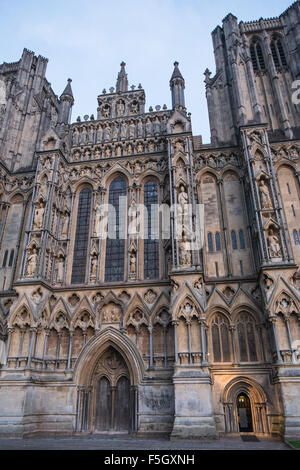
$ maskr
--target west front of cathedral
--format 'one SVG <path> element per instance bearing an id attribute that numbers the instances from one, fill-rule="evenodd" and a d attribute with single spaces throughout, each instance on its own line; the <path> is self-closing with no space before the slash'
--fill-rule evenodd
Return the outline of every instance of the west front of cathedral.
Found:
<path id="1" fill-rule="evenodd" d="M 300 439 L 300 93 L 296 92 L 300 77 L 300 1 L 294 2 L 280 17 L 240 23 L 230 12 L 212 34 L 216 66 L 214 75 L 207 69 L 204 74 L 212 143 L 206 144 L 192 133 L 191 118 L 185 103 L 185 81 L 176 61 L 170 83 L 172 105 L 145 109 L 145 92 L 141 85 L 129 86 L 125 62 L 121 63 L 116 85 L 98 95 L 97 114 L 70 121 L 74 100 L 70 78 L 60 98 L 53 91 L 46 77 L 47 59 L 24 48 L 20 61 L 0 64 L 0 436 L 73 435 L 104 433 L 126 433 L 137 436 L 168 436 L 172 439 L 218 438 L 222 434 L 250 433 Z M 108 236 L 102 236 L 108 225 Z"/>

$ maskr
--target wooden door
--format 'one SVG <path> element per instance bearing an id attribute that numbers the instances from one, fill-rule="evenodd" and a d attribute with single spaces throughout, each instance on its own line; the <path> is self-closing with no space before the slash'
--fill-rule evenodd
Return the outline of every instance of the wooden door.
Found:
<path id="1" fill-rule="evenodd" d="M 96 408 L 96 421 L 95 426 L 96 430 L 101 431 L 109 431 L 111 428 L 112 414 L 111 391 L 110 383 L 106 377 L 101 377 L 98 383 L 97 399 Z"/>
<path id="2" fill-rule="evenodd" d="M 117 382 L 115 398 L 114 403 L 114 431 L 129 431 L 130 427 L 130 386 L 128 378 L 123 375 Z"/>

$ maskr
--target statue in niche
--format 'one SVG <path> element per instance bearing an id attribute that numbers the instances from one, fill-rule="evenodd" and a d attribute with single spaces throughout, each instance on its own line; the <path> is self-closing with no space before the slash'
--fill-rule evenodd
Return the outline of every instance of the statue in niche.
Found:
<path id="1" fill-rule="evenodd" d="M 96 135 L 96 139 L 97 143 L 101 142 L 102 140 L 103 134 L 103 130 L 101 125 L 99 124 L 97 127 Z"/>
<path id="2" fill-rule="evenodd" d="M 270 258 L 272 258 L 277 257 L 275 258 L 281 257 L 281 251 L 278 237 L 274 233 L 273 229 L 270 229 L 267 238 L 268 249 Z"/>
<path id="3" fill-rule="evenodd" d="M 115 123 L 113 129 L 113 134 L 112 136 L 114 140 L 117 140 L 119 135 L 119 128 L 118 123 Z"/>
<path id="4" fill-rule="evenodd" d="M 152 123 L 150 119 L 148 118 L 147 118 L 145 126 L 146 132 L 146 136 L 148 136 L 152 135 Z"/>
<path id="5" fill-rule="evenodd" d="M 126 139 L 127 135 L 127 125 L 125 121 L 121 123 L 120 133 L 121 139 Z"/>
<path id="6" fill-rule="evenodd" d="M 186 267 L 191 265 L 191 245 L 189 241 L 187 239 L 186 235 L 184 235 L 182 240 L 179 243 L 179 251 L 180 263 L 182 266 L 186 266 Z"/>
<path id="7" fill-rule="evenodd" d="M 132 155 L 132 145 L 130 144 L 128 144 L 127 149 L 127 155 Z"/>
<path id="8" fill-rule="evenodd" d="M 80 138 L 80 144 L 82 145 L 86 144 L 87 136 L 86 130 L 85 126 L 84 126 L 81 131 Z"/>
<path id="9" fill-rule="evenodd" d="M 185 188 L 183 185 L 180 187 L 180 191 L 178 195 L 178 218 L 179 230 L 183 230 L 185 220 L 188 214 L 188 205 L 187 207 L 188 201 L 188 195 L 185 190 Z"/>
<path id="10" fill-rule="evenodd" d="M 41 202 L 36 206 L 35 213 L 33 223 L 33 228 L 34 230 L 38 230 L 42 228 L 44 211 L 44 206 L 42 202 Z"/>
<path id="11" fill-rule="evenodd" d="M 67 238 L 68 234 L 69 222 L 69 213 L 67 212 L 66 211 L 63 217 L 62 228 L 61 234 L 62 238 Z"/>
<path id="12" fill-rule="evenodd" d="M 72 141 L 73 145 L 73 146 L 77 146 L 79 141 L 79 133 L 77 128 L 76 127 L 73 131 Z"/>
<path id="13" fill-rule="evenodd" d="M 154 133 L 155 135 L 159 135 L 160 133 L 160 123 L 158 118 L 157 116 L 154 122 Z"/>
<path id="14" fill-rule="evenodd" d="M 89 143 L 93 143 L 94 139 L 94 129 L 91 125 L 88 129 L 88 141 Z"/>
<path id="15" fill-rule="evenodd" d="M 129 128 L 129 138 L 135 138 L 135 125 L 133 121 L 130 121 Z"/>
<path id="16" fill-rule="evenodd" d="M 60 255 L 57 260 L 57 274 L 56 281 L 57 283 L 61 283 L 63 282 L 64 274 L 64 257 L 61 255 Z"/>
<path id="17" fill-rule="evenodd" d="M 132 250 L 130 254 L 130 275 L 133 276 L 136 274 L 136 254 L 134 250 Z"/>
<path id="18" fill-rule="evenodd" d="M 100 236 L 100 232 L 101 214 L 101 204 L 98 200 L 95 206 L 95 215 L 94 232 L 94 236 Z"/>
<path id="19" fill-rule="evenodd" d="M 118 101 L 117 105 L 116 106 L 116 112 L 117 116 L 123 116 L 125 111 L 125 106 L 123 102 L 124 101 Z"/>
<path id="20" fill-rule="evenodd" d="M 137 136 L 138 138 L 142 138 L 143 136 L 143 124 L 141 120 L 139 120 L 137 124 Z"/>
<path id="21" fill-rule="evenodd" d="M 110 114 L 110 106 L 108 104 L 104 104 L 106 105 L 103 105 L 102 110 L 102 115 L 104 118 L 108 118 Z"/>
<path id="22" fill-rule="evenodd" d="M 271 200 L 268 186 L 266 184 L 264 179 L 262 179 L 260 180 L 259 189 L 260 199 L 262 208 L 268 208 L 272 207 L 272 202 Z"/>
<path id="23" fill-rule="evenodd" d="M 111 156 L 111 151 L 110 147 L 106 147 L 105 152 L 105 156 L 106 158 L 110 158 Z"/>
<path id="24" fill-rule="evenodd" d="M 131 113 L 135 114 L 138 113 L 139 107 L 138 103 L 137 101 L 133 101 L 131 105 L 131 109 L 130 107 Z"/>
<path id="25" fill-rule="evenodd" d="M 97 272 L 98 258 L 96 253 L 94 253 L 91 260 L 91 277 L 94 278 L 96 277 Z"/>
<path id="26" fill-rule="evenodd" d="M 111 129 L 109 125 L 107 125 L 104 130 L 104 141 L 106 141 L 110 140 L 111 136 Z"/>
<path id="27" fill-rule="evenodd" d="M 37 263 L 38 254 L 37 251 L 36 247 L 34 246 L 28 256 L 27 260 L 27 264 L 26 275 L 31 277 L 34 275 Z"/>
<path id="28" fill-rule="evenodd" d="M 122 148 L 119 144 L 116 148 L 116 156 L 122 156 Z"/>
<path id="29" fill-rule="evenodd" d="M 149 153 L 151 153 L 155 152 L 155 147 L 154 142 L 151 141 L 150 143 L 149 141 L 148 148 Z"/>

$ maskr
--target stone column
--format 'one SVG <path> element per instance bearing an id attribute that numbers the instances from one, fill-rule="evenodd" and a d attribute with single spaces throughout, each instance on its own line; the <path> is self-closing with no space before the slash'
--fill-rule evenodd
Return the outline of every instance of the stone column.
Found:
<path id="1" fill-rule="evenodd" d="M 45 361 L 47 349 L 48 339 L 49 339 L 50 331 L 51 330 L 47 329 L 46 328 L 45 333 L 44 345 L 43 352 L 43 357 L 42 359 L 43 363 L 42 367 L 45 368 Z"/>
<path id="2" fill-rule="evenodd" d="M 205 366 L 208 364 L 207 357 L 207 346 L 206 342 L 205 323 L 205 319 L 203 318 L 201 319 L 199 319 L 201 334 L 202 355 L 202 365 Z"/>
<path id="3" fill-rule="evenodd" d="M 174 327 L 174 341 L 175 359 L 175 364 L 178 364 L 178 334 L 177 329 L 178 323 L 177 319 L 175 322 L 173 319 L 172 323 Z"/>
<path id="4" fill-rule="evenodd" d="M 67 365 L 67 369 L 68 371 L 71 367 L 71 360 L 72 348 L 72 344 L 73 336 L 74 332 L 73 331 L 69 331 L 69 341 L 68 356 Z"/>
<path id="5" fill-rule="evenodd" d="M 230 332 L 232 346 L 233 356 L 233 362 L 234 364 L 238 364 L 237 353 L 236 348 L 234 334 L 235 329 L 236 331 L 236 326 L 234 324 L 230 324 L 229 328 Z"/>
<path id="6" fill-rule="evenodd" d="M 150 369 L 153 368 L 153 334 L 152 336 L 153 327 L 151 324 L 149 327 L 148 325 L 149 337 L 149 365 Z"/>
<path id="7" fill-rule="evenodd" d="M 6 350 L 4 366 L 5 366 L 6 368 L 9 355 L 10 346 L 11 342 L 12 334 L 14 330 L 14 328 L 8 328 L 8 337 L 6 346 Z"/>
<path id="8" fill-rule="evenodd" d="M 29 349 L 28 358 L 26 367 L 29 368 L 30 368 L 31 362 L 32 353 L 34 340 L 36 335 L 36 330 L 35 328 L 31 328 L 30 331 L 31 331 L 31 335 Z"/>
<path id="9" fill-rule="evenodd" d="M 272 326 L 273 336 L 274 341 L 275 345 L 276 355 L 277 361 L 278 363 L 282 363 L 282 361 L 279 346 L 277 333 L 276 326 L 277 317 L 275 316 L 270 316 L 268 319 Z"/>

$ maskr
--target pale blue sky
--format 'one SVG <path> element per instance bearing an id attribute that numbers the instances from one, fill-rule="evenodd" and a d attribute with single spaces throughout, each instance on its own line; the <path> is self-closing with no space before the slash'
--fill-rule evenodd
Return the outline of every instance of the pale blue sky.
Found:
<path id="1" fill-rule="evenodd" d="M 194 135 L 202 134 L 204 142 L 208 142 L 210 138 L 203 73 L 206 67 L 215 72 L 211 32 L 230 11 L 241 20 L 246 21 L 277 16 L 290 6 L 293 0 L 228 0 L 127 0 L 0 0 L 0 36 L 1 52 L 0 63 L 18 61 L 24 47 L 48 58 L 47 78 L 50 82 L 55 93 L 60 95 L 65 86 L 67 78 L 73 78 L 72 86 L 75 99 L 72 116 L 72 122 L 80 115 L 96 113 L 97 105 L 97 95 L 115 84 L 121 61 L 125 61 L 130 86 L 141 83 L 146 93 L 146 111 L 151 106 L 167 104 L 170 108 L 171 100 L 169 88 L 169 80 L 173 70 L 173 62 L 177 60 L 186 83 L 186 105 L 192 116 L 193 131 Z"/>

